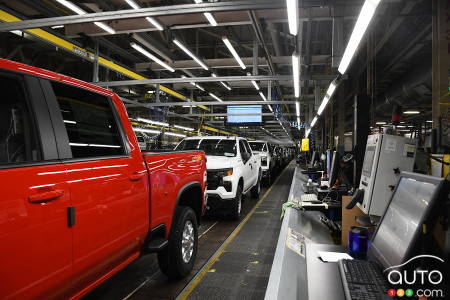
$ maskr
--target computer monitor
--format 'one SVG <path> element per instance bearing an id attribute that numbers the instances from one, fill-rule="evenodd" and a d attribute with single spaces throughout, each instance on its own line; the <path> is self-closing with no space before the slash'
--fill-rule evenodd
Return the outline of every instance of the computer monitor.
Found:
<path id="1" fill-rule="evenodd" d="M 385 268 L 400 265 L 410 258 L 411 254 L 417 246 L 417 242 L 422 230 L 423 223 L 428 223 L 428 230 L 432 230 L 433 222 L 436 218 L 435 214 L 444 202 L 444 197 L 448 197 L 448 187 L 445 179 L 414 173 L 406 172 L 402 172 L 400 178 L 389 203 L 380 221 L 380 223 L 374 235 L 371 246 L 371 251 L 374 256 Z"/>
<path id="2" fill-rule="evenodd" d="M 329 186 L 330 188 L 334 186 L 339 176 L 340 165 L 339 165 L 341 158 L 340 154 L 336 151 L 334 151 L 331 163 L 331 169 L 329 177 Z"/>

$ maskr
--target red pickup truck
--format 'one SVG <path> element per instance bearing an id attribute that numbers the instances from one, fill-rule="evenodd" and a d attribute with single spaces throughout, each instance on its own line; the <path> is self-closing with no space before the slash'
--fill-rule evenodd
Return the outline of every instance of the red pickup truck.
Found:
<path id="1" fill-rule="evenodd" d="M 133 129 L 121 100 L 112 92 L 82 81 L 30 66 L 0 59 L 0 169 L 0 299 L 78 299 L 141 255 L 157 251 L 160 268 L 169 278 L 179 278 L 188 274 L 193 267 L 197 250 L 197 227 L 205 207 L 206 163 L 204 153 L 195 151 L 160 153 L 141 153 Z"/>

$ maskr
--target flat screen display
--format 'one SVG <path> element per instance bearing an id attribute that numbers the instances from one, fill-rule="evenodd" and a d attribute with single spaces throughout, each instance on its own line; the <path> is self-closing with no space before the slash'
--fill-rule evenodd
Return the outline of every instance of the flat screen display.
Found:
<path id="1" fill-rule="evenodd" d="M 262 123 L 262 105 L 240 105 L 238 106 L 227 106 L 227 123 L 230 125 L 258 125 Z M 239 113 L 241 115 L 235 115 Z"/>
<path id="2" fill-rule="evenodd" d="M 381 255 L 382 264 L 386 267 L 399 265 L 403 262 L 410 246 L 414 241 L 415 236 L 422 226 L 422 222 L 431 205 L 437 190 L 437 185 L 427 182 L 419 181 L 413 178 L 401 177 L 397 188 L 380 224 L 376 234 L 373 240 L 372 245 Z"/>
<path id="3" fill-rule="evenodd" d="M 373 165 L 374 158 L 375 154 L 376 146 L 368 146 L 366 149 L 363 165 L 362 172 L 365 176 L 370 177 Z"/>

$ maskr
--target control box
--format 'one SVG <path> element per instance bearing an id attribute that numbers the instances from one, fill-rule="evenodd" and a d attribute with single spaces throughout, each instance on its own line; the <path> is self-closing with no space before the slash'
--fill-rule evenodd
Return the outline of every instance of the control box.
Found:
<path id="1" fill-rule="evenodd" d="M 364 191 L 363 201 L 357 204 L 364 213 L 376 216 L 382 216 L 400 175 L 400 171 L 407 171 L 411 172 L 413 169 L 417 146 L 416 140 L 403 137 L 384 134 L 375 134 L 368 137 L 359 188 L 359 190 Z"/>

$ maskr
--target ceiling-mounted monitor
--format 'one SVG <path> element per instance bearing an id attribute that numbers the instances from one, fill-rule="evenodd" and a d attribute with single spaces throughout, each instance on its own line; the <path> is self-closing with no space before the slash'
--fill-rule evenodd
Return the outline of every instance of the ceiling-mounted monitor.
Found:
<path id="1" fill-rule="evenodd" d="M 262 125 L 262 105 L 236 105 L 234 106 L 227 106 L 227 125 L 236 126 L 253 126 Z"/>

